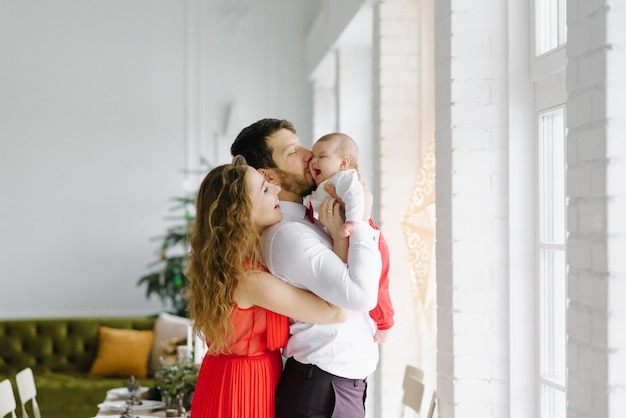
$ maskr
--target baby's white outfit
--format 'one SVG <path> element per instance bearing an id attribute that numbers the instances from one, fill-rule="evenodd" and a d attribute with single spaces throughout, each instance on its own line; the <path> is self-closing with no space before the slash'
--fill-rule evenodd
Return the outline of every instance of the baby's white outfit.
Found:
<path id="1" fill-rule="evenodd" d="M 319 184 L 316 190 L 309 195 L 304 197 L 303 201 L 305 206 L 309 207 L 310 202 L 317 218 L 320 205 L 324 200 L 330 196 L 324 187 L 327 184 L 331 184 L 335 187 L 337 196 L 345 203 L 345 222 L 363 220 L 364 212 L 364 202 L 363 189 L 359 181 L 357 173 L 355 169 L 348 169 L 340 171 L 328 179 Z"/>

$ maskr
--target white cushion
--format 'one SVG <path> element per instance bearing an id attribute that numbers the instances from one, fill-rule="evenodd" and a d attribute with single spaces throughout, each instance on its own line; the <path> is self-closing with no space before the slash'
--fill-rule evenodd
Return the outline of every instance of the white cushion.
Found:
<path id="1" fill-rule="evenodd" d="M 150 375 L 154 375 L 155 372 L 160 369 L 161 365 L 160 358 L 162 354 L 163 342 L 168 341 L 174 338 L 179 339 L 187 338 L 187 331 L 190 321 L 188 318 L 181 317 L 164 312 L 159 314 L 154 326 L 154 340 L 151 352 L 149 366 L 149 371 Z"/>

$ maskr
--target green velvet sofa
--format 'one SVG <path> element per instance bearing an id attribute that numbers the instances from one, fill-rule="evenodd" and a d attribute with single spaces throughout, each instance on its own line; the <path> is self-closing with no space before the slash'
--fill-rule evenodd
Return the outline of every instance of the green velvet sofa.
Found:
<path id="1" fill-rule="evenodd" d="M 12 383 L 19 411 L 19 398 L 15 381 L 15 374 L 27 366 L 32 368 L 37 389 L 37 398 L 43 418 L 92 418 L 98 411 L 97 405 L 104 400 L 107 390 L 126 385 L 127 377 L 89 377 L 88 373 L 98 350 L 99 327 L 104 326 L 112 328 L 144 330 L 152 330 L 157 317 L 128 317 L 126 318 L 79 318 L 57 319 L 18 319 L 0 320 L 0 381 L 8 378 Z M 155 379 L 148 377 L 137 381 L 144 387 L 152 387 Z"/>

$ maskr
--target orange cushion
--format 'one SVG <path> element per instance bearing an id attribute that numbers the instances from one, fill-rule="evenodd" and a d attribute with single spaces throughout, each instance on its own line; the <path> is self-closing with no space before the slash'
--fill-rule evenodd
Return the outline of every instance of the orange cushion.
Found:
<path id="1" fill-rule="evenodd" d="M 133 375 L 137 378 L 146 378 L 148 370 L 148 362 L 154 338 L 154 331 L 150 330 L 144 331 L 129 329 L 118 329 L 101 326 L 99 329 L 99 340 L 97 354 L 89 372 L 89 376 L 126 377 Z"/>

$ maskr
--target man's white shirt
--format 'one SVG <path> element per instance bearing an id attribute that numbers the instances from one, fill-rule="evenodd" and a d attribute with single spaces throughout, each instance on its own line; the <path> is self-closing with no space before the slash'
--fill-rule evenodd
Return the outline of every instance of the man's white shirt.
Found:
<path id="1" fill-rule="evenodd" d="M 378 360 L 378 348 L 373 338 L 376 327 L 368 312 L 376 306 L 381 268 L 381 259 L 378 247 L 379 232 L 361 220 L 350 236 L 347 266 L 332 250 L 332 241 L 320 224 L 312 225 L 306 214 L 306 208 L 299 203 L 280 201 L 283 221 L 266 229 L 263 234 L 264 242 L 264 257 L 270 272 L 295 286 L 309 290 L 326 300 L 348 310 L 348 318 L 344 323 L 322 325 L 290 320 L 290 338 L 283 354 L 305 364 L 313 364 L 330 373 L 346 378 L 363 379 L 375 371 Z"/>

